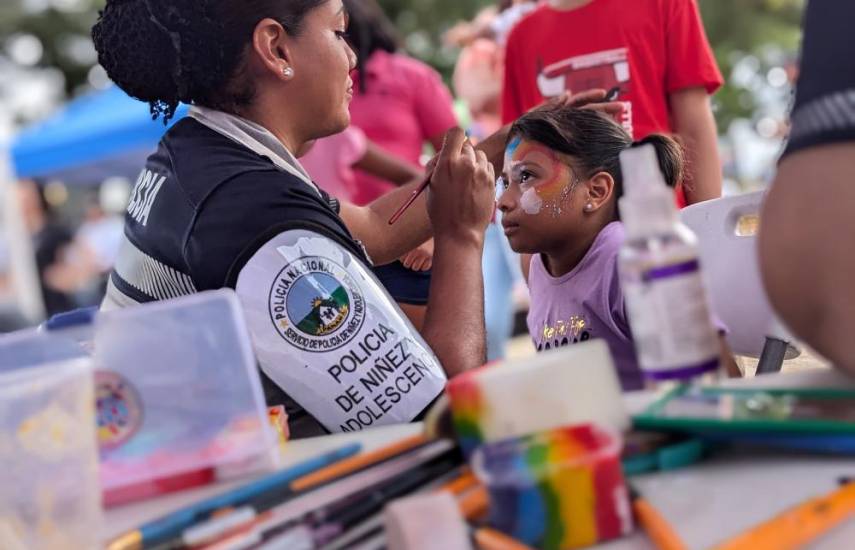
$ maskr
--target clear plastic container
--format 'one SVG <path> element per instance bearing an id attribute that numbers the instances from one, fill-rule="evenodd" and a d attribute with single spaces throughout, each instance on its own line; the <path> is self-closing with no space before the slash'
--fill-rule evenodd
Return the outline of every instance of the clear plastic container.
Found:
<path id="1" fill-rule="evenodd" d="M 95 371 L 94 418 L 101 462 L 100 476 L 106 506 L 120 504 L 275 467 L 278 459 L 277 437 L 270 424 L 254 355 L 237 298 L 231 290 L 221 290 L 94 315 L 73 315 L 58 323 L 53 319 L 43 328 L 0 337 L 0 370 L 83 357 L 93 362 Z"/>
<path id="2" fill-rule="evenodd" d="M 484 445 L 477 449 L 472 458 L 472 466 L 476 475 L 486 486 L 490 494 L 490 521 L 494 527 L 530 545 L 550 549 L 581 548 L 624 535 L 632 531 L 632 518 L 620 460 L 621 438 L 613 433 L 589 424 L 561 428 L 541 433 Z"/>
<path id="3" fill-rule="evenodd" d="M 95 359 L 99 369 L 96 379 L 98 414 L 98 432 L 102 459 L 101 476 L 107 504 L 115 504 L 213 481 L 217 479 L 274 467 L 278 455 L 276 436 L 269 423 L 258 371 L 239 304 L 233 292 L 222 290 L 98 314 L 95 323 Z"/>
<path id="4" fill-rule="evenodd" d="M 23 365 L 17 368 L 10 366 L 13 357 L 5 347 L 2 353 L 4 365 L 0 369 L 0 548 L 7 550 L 65 550 L 93 549 L 98 547 L 101 521 L 101 494 L 98 479 L 98 452 L 96 443 L 93 398 L 92 364 L 90 359 L 80 358 L 34 366 Z M 15 338 L 19 351 L 24 350 L 23 339 Z"/>

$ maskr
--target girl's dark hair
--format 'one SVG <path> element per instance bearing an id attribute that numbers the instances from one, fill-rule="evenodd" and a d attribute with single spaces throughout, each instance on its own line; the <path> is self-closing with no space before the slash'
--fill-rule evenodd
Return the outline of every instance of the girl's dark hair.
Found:
<path id="1" fill-rule="evenodd" d="M 616 188 L 615 195 L 619 198 L 623 193 L 623 182 L 619 158 L 621 152 L 631 147 L 647 144 L 654 146 L 666 183 L 673 188 L 683 177 L 684 155 L 681 146 L 672 138 L 659 134 L 653 134 L 635 143 L 629 134 L 609 116 L 590 110 L 551 106 L 544 106 L 525 114 L 512 125 L 509 134 L 509 140 L 519 137 L 529 141 L 536 141 L 556 151 L 574 157 L 582 173 L 577 175 L 586 179 L 598 172 L 608 172 L 614 180 Z"/>
<path id="2" fill-rule="evenodd" d="M 393 53 L 400 49 L 401 42 L 396 29 L 376 0 L 342 0 L 349 15 L 349 21 L 348 34 L 351 46 L 357 55 L 357 70 L 360 76 L 358 83 L 358 92 L 365 92 L 367 88 L 366 84 L 365 65 L 373 53 L 379 50 Z"/>
<path id="3" fill-rule="evenodd" d="M 244 61 L 256 25 L 263 19 L 269 17 L 281 23 L 288 33 L 299 36 L 305 15 L 328 0 L 108 0 L 91 32 L 100 63 L 114 82 L 129 95 L 150 104 L 153 118 L 163 115 L 166 122 L 171 118 L 180 102 L 196 104 L 231 112 L 251 103 L 255 93 L 254 85 L 244 74 Z"/>

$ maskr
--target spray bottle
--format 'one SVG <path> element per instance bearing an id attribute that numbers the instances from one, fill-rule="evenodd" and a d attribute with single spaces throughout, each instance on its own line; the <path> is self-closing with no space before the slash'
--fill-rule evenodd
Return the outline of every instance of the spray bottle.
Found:
<path id="1" fill-rule="evenodd" d="M 651 144 L 625 150 L 620 157 L 625 195 L 619 200 L 619 209 L 625 229 L 626 239 L 619 256 L 619 272 L 638 361 L 645 377 L 652 380 L 686 380 L 719 369 L 720 345 L 712 319 L 700 268 L 696 237 L 691 230 L 680 222 L 672 191 L 666 186 L 658 161 L 655 149 Z"/>

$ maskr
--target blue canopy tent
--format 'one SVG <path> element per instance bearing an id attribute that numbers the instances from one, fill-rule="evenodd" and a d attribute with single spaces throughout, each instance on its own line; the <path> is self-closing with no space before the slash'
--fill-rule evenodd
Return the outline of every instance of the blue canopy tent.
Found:
<path id="1" fill-rule="evenodd" d="M 11 147 L 13 171 L 19 178 L 40 177 L 57 177 L 69 184 L 82 183 L 100 183 L 104 176 L 136 174 L 141 168 L 141 160 L 150 153 L 166 129 L 161 120 L 152 120 L 148 105 L 131 98 L 115 86 L 106 90 L 86 95 L 72 102 L 50 119 L 22 131 L 14 140 Z M 171 124 L 186 114 L 187 106 L 181 105 Z"/>
<path id="2" fill-rule="evenodd" d="M 6 159 L 0 158 L 0 200 L 3 204 L 2 225 L 8 251 L 18 307 L 30 320 L 39 321 L 43 311 L 29 240 L 17 208 L 17 201 L 1 199 L 12 197 L 13 181 L 24 178 L 57 178 L 70 185 L 91 185 L 99 183 L 109 176 L 123 176 L 134 178 L 141 168 L 143 159 L 151 152 L 167 128 L 161 120 L 152 120 L 148 105 L 129 97 L 118 88 L 112 87 L 106 90 L 91 93 L 73 101 L 49 119 L 25 129 L 13 139 Z M 171 123 L 186 115 L 187 105 L 181 105 Z M 9 168 L 2 166 L 4 159 Z"/>

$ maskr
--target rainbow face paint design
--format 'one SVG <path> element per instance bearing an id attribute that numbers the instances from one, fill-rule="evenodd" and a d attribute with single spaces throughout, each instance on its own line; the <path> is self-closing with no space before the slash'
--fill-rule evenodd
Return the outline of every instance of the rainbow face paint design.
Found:
<path id="1" fill-rule="evenodd" d="M 491 524 L 526 543 L 540 548 L 560 550 L 588 546 L 627 534 L 632 530 L 632 518 L 620 462 L 620 446 L 611 435 L 591 425 L 578 425 L 485 445 L 476 452 L 473 462 L 476 472 L 489 489 L 491 504 Z"/>
<path id="2" fill-rule="evenodd" d="M 528 215 L 537 215 L 545 208 L 550 209 L 555 217 L 561 214 L 562 208 L 570 194 L 574 180 L 572 171 L 556 152 L 549 148 L 536 142 L 523 140 L 516 136 L 509 144 L 505 153 L 505 170 L 509 178 L 509 183 L 519 185 L 521 193 L 520 206 Z"/>

